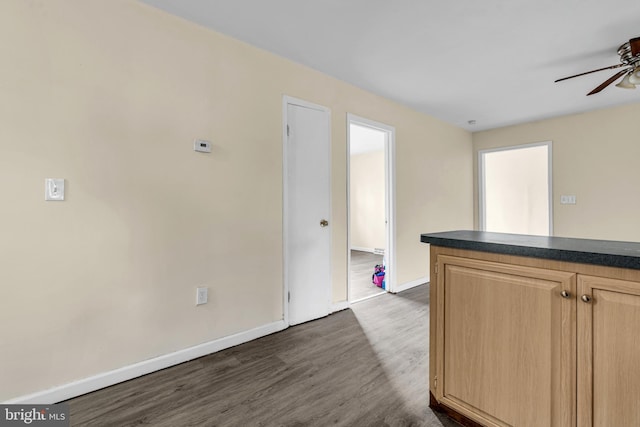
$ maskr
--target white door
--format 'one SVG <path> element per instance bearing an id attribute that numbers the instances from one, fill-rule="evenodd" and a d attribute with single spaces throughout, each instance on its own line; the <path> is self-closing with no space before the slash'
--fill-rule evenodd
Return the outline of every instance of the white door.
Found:
<path id="1" fill-rule="evenodd" d="M 288 311 L 288 324 L 294 325 L 328 315 L 330 311 L 331 283 L 331 247 L 330 192 L 330 115 L 328 109 L 285 97 L 285 136 L 284 157 L 285 179 L 284 205 L 285 257 L 285 319 Z"/>

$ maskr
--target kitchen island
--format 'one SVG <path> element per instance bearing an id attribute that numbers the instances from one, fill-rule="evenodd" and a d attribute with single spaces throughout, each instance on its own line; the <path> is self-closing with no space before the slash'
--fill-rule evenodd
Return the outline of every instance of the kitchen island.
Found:
<path id="1" fill-rule="evenodd" d="M 432 408 L 448 413 L 467 425 L 500 426 L 640 426 L 640 244 L 636 243 L 467 231 L 421 234 L 421 242 L 430 244 L 430 356 L 429 379 Z"/>

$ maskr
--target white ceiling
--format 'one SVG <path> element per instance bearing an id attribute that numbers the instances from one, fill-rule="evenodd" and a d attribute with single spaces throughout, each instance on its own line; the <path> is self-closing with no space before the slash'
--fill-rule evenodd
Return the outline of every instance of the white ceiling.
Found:
<path id="1" fill-rule="evenodd" d="M 475 131 L 640 101 L 640 90 L 625 90 L 611 86 L 599 94 L 586 97 L 586 93 L 614 74 L 615 70 L 605 71 L 555 84 L 554 79 L 618 63 L 617 48 L 631 38 L 640 36 L 640 0 L 628 0 L 316 0 L 140 0 L 184 18 L 308 66 L 466 129 Z M 476 120 L 476 125 L 469 125 L 468 120 Z"/>

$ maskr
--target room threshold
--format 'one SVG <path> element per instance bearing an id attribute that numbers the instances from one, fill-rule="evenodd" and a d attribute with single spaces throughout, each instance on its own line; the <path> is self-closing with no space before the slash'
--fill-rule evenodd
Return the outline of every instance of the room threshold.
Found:
<path id="1" fill-rule="evenodd" d="M 383 295 L 387 294 L 388 292 L 381 290 L 381 291 L 375 294 L 366 296 L 353 301 L 350 303 L 353 304 L 358 303 L 363 301 L 377 297 Z"/>

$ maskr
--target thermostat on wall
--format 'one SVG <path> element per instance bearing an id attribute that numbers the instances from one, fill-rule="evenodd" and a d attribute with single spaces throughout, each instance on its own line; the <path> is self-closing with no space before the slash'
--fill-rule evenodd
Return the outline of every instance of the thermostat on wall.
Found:
<path id="1" fill-rule="evenodd" d="M 211 151 L 211 142 L 209 141 L 197 139 L 195 140 L 194 141 L 194 150 L 199 152 L 203 152 L 210 153 Z"/>

